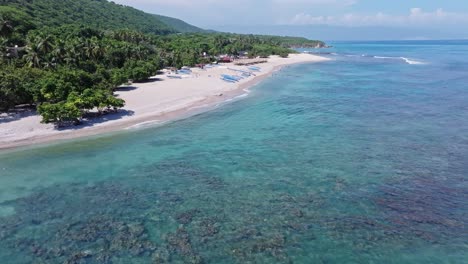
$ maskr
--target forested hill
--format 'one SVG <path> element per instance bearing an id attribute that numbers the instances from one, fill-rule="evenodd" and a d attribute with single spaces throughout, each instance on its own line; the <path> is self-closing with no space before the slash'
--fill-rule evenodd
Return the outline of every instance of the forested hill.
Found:
<path id="1" fill-rule="evenodd" d="M 0 5 L 13 7 L 18 10 L 25 12 L 35 25 L 40 26 L 50 26 L 55 27 L 70 24 L 80 24 L 95 28 L 112 30 L 121 29 L 129 29 L 145 33 L 166 34 L 180 32 L 201 32 L 202 30 L 194 26 L 188 24 L 180 20 L 167 17 L 162 17 L 149 14 L 131 7 L 121 5 L 105 0 L 0 0 Z"/>
<path id="2" fill-rule="evenodd" d="M 207 31 L 187 23 L 185 21 L 175 18 L 159 15 L 155 15 L 157 18 L 165 24 L 169 26 L 179 32 L 184 33 L 198 33 L 205 32 Z"/>

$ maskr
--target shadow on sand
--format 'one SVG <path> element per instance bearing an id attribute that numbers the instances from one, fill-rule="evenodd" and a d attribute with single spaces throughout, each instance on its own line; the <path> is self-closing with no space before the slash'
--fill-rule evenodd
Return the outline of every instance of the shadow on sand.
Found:
<path id="1" fill-rule="evenodd" d="M 36 111 L 31 109 L 19 109 L 14 111 L 5 113 L 0 113 L 0 124 L 13 122 L 16 121 L 32 116 L 37 115 Z"/>
<path id="2" fill-rule="evenodd" d="M 93 127 L 100 124 L 111 121 L 119 120 L 125 117 L 134 115 L 134 111 L 127 110 L 123 109 L 121 109 L 116 112 L 110 113 L 103 115 L 95 116 L 91 116 L 87 118 L 85 118 L 81 124 L 61 127 L 56 127 L 57 130 L 62 131 L 69 131 L 76 130 L 89 127 Z"/>
<path id="3" fill-rule="evenodd" d="M 153 78 L 149 78 L 149 79 L 136 82 L 134 83 L 150 83 L 154 82 L 163 81 L 163 79 L 155 77 L 151 77 Z"/>
<path id="4" fill-rule="evenodd" d="M 113 89 L 115 93 L 116 92 L 125 92 L 132 91 L 137 89 L 137 87 L 133 86 L 120 86 L 122 87 L 118 87 Z"/>
<path id="5" fill-rule="evenodd" d="M 123 92 L 132 91 L 138 89 L 138 87 L 131 85 L 127 85 L 129 86 L 123 86 L 117 87 L 113 89 L 116 92 Z M 135 82 L 133 83 L 137 84 L 141 84 L 157 82 L 164 81 L 163 79 L 155 77 L 153 77 L 146 80 Z"/>

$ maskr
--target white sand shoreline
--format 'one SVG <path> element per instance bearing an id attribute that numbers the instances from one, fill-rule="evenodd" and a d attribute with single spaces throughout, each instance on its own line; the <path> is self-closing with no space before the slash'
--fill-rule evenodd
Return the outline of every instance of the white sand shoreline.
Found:
<path id="1" fill-rule="evenodd" d="M 236 74 L 227 68 L 246 69 L 246 67 L 229 65 L 204 70 L 198 69 L 193 70 L 195 78 L 171 79 L 164 75 L 156 75 L 157 81 L 135 84 L 126 89 L 115 92 L 118 96 L 126 101 L 126 106 L 118 113 L 87 121 L 84 125 L 61 130 L 56 130 L 52 124 L 40 124 L 41 117 L 33 113 L 17 114 L 8 118 L 0 117 L 0 149 L 8 149 L 57 141 L 84 137 L 106 133 L 151 126 L 156 125 L 183 118 L 214 108 L 219 105 L 238 99 L 242 94 L 247 93 L 249 88 L 257 84 L 277 70 L 284 66 L 294 64 L 319 62 L 328 60 L 327 58 L 306 54 L 291 54 L 289 58 L 272 57 L 265 63 L 258 65 L 262 69 L 253 77 L 243 79 L 236 83 L 228 83 L 220 80 L 220 74 Z"/>

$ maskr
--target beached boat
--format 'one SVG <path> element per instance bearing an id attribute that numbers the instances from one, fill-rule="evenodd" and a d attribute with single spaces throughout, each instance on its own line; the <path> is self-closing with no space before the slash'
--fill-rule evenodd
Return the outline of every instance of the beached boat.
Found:
<path id="1" fill-rule="evenodd" d="M 225 74 L 222 74 L 221 77 L 224 78 L 236 81 L 238 81 L 242 79 L 244 79 L 238 76 L 229 75 Z"/>
<path id="2" fill-rule="evenodd" d="M 238 80 L 244 79 L 245 77 L 238 75 L 231 75 L 232 77 Z"/>
<path id="3" fill-rule="evenodd" d="M 176 71 L 181 74 L 190 74 L 193 72 L 191 70 L 183 69 Z"/>
<path id="4" fill-rule="evenodd" d="M 174 75 L 167 75 L 168 78 L 173 79 L 182 79 L 182 76 Z"/>
<path id="5" fill-rule="evenodd" d="M 224 77 L 220 78 L 221 80 L 231 83 L 236 83 L 237 81 L 231 79 L 223 78 Z"/>

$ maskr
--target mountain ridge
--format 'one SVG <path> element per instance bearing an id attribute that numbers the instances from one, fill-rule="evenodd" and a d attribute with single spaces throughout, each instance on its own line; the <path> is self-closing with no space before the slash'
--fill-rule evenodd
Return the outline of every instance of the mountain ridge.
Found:
<path id="1" fill-rule="evenodd" d="M 195 26 L 186 22 L 181 19 L 176 18 L 157 14 L 154 14 L 159 20 L 168 26 L 173 28 L 177 31 L 181 33 L 205 33 L 210 31 Z"/>
<path id="2" fill-rule="evenodd" d="M 147 13 L 132 7 L 119 4 L 105 0 L 62 0 L 58 1 L 52 0 L 0 0 L 1 6 L 12 7 L 27 14 L 31 18 L 32 22 L 38 26 L 46 26 L 55 27 L 65 25 L 80 24 L 106 30 L 128 29 L 138 31 L 145 33 L 152 33 L 160 35 L 164 35 L 174 33 L 181 33 L 204 32 L 204 30 L 176 18 Z"/>

